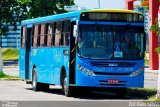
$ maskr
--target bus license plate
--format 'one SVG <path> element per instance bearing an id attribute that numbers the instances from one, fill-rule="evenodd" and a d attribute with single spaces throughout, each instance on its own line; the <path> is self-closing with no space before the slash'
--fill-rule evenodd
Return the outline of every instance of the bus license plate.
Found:
<path id="1" fill-rule="evenodd" d="M 112 84 L 119 83 L 119 80 L 114 79 L 110 79 L 108 80 L 107 81 L 107 82 Z"/>

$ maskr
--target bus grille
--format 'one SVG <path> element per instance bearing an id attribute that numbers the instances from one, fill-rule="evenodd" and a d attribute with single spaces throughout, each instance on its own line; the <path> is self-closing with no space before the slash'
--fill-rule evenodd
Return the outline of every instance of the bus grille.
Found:
<path id="1" fill-rule="evenodd" d="M 123 72 L 119 73 L 115 73 L 111 72 L 113 73 L 107 72 L 93 72 L 97 75 L 113 75 L 124 76 L 132 74 L 130 73 L 132 72 L 121 73 Z"/>
<path id="2" fill-rule="evenodd" d="M 106 67 L 133 67 L 136 65 L 134 63 L 128 62 L 91 62 L 89 63 L 93 66 Z"/>

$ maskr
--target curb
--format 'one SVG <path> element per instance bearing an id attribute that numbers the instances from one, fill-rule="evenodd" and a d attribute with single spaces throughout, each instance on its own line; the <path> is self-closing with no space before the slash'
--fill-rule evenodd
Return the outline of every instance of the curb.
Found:
<path id="1" fill-rule="evenodd" d="M 19 66 L 15 65 L 16 66 L 13 65 L 11 66 L 3 66 L 3 68 L 16 68 L 14 67 L 19 68 Z"/>
<path id="2" fill-rule="evenodd" d="M 145 73 L 145 75 L 149 75 L 158 76 L 158 73 Z"/>
<path id="3" fill-rule="evenodd" d="M 158 81 L 158 79 L 148 78 L 144 78 L 144 80 L 149 80 L 154 81 Z"/>
<path id="4" fill-rule="evenodd" d="M 7 80 L 12 81 L 15 80 L 13 81 L 21 80 L 21 78 L 0 78 L 0 81 L 7 81 L 5 80 L 9 81 Z"/>

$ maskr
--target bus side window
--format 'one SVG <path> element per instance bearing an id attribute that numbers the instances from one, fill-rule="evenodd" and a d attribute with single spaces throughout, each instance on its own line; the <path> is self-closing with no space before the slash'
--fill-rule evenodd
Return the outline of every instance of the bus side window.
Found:
<path id="1" fill-rule="evenodd" d="M 52 26 L 52 46 L 55 46 L 55 33 L 56 27 L 56 23 L 54 22 Z"/>
<path id="2" fill-rule="evenodd" d="M 45 24 L 44 33 L 44 46 L 47 46 L 48 34 L 48 28 L 49 24 L 47 23 Z"/>
<path id="3" fill-rule="evenodd" d="M 43 47 L 44 45 L 44 36 L 45 24 L 41 24 L 41 32 L 40 43 L 40 47 Z"/>
<path id="4" fill-rule="evenodd" d="M 61 21 L 57 21 L 56 23 L 55 36 L 55 46 L 60 46 L 61 34 L 61 23 L 62 25 Z"/>
<path id="5" fill-rule="evenodd" d="M 31 41 L 32 39 L 31 46 L 32 47 L 33 47 L 34 37 L 34 29 L 35 25 L 33 25 L 32 30 L 31 39 L 32 37 Z"/>
<path id="6" fill-rule="evenodd" d="M 24 48 L 25 46 L 25 42 L 26 38 L 25 40 L 26 36 L 26 27 L 24 25 L 21 29 L 21 47 Z"/>
<path id="7" fill-rule="evenodd" d="M 38 48 L 40 45 L 40 39 L 41 35 L 40 37 L 41 33 L 41 25 L 38 25 L 38 31 L 37 44 Z"/>
<path id="8" fill-rule="evenodd" d="M 63 31 L 61 40 L 62 41 L 61 45 L 65 46 L 69 46 L 69 41 L 70 27 L 70 20 L 67 20 L 63 21 L 63 27 L 62 25 L 63 30 L 62 33 Z"/>
<path id="9" fill-rule="evenodd" d="M 32 42 L 33 40 L 33 45 L 31 46 L 36 47 L 37 47 L 37 43 L 38 31 L 38 25 L 35 25 L 34 28 L 34 33 L 33 38 Z"/>
<path id="10" fill-rule="evenodd" d="M 49 22 L 48 26 L 47 30 L 48 28 L 47 35 L 47 46 L 50 47 L 51 47 L 52 43 L 52 37 L 53 25 L 54 24 L 50 23 Z"/>

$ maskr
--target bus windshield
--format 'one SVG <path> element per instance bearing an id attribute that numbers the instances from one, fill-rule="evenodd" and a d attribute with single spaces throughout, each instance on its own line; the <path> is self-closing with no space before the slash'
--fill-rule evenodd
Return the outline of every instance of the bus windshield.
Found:
<path id="1" fill-rule="evenodd" d="M 98 59 L 142 59 L 144 56 L 144 45 L 145 47 L 144 40 L 144 29 L 143 27 L 135 26 L 123 26 L 117 25 L 119 26 L 109 25 L 80 25 L 79 28 L 79 33 L 77 39 L 77 49 L 78 55 L 85 58 Z"/>

